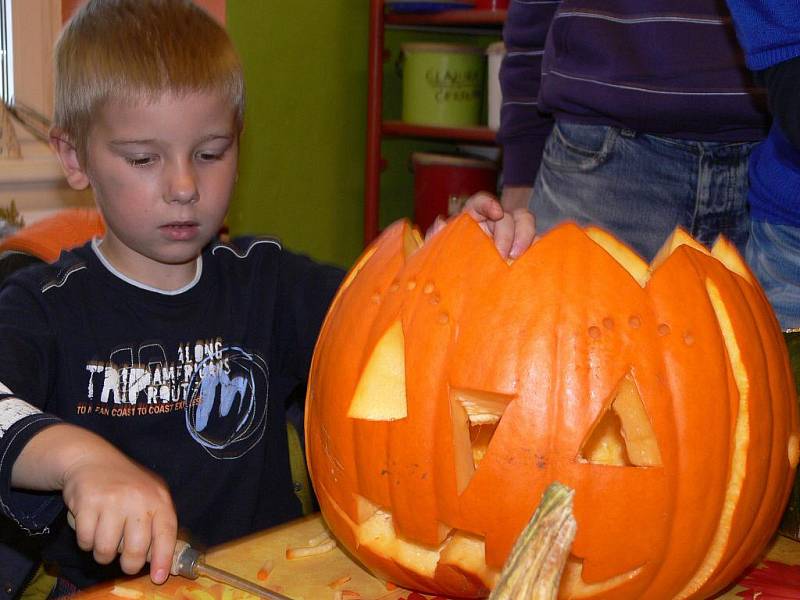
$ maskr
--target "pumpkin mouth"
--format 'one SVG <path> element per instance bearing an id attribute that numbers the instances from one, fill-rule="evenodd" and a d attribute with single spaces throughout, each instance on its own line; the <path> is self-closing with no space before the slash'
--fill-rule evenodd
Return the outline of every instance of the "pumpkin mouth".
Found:
<path id="1" fill-rule="evenodd" d="M 364 497 L 355 495 L 359 523 L 353 522 L 342 508 L 334 502 L 330 505 L 344 521 L 354 534 L 358 546 L 367 549 L 383 559 L 389 560 L 413 575 L 433 577 L 438 569 L 449 568 L 462 573 L 475 575 L 487 590 L 494 587 L 500 572 L 486 565 L 485 556 L 485 541 L 483 537 L 469 532 L 450 528 L 441 523 L 443 541 L 434 547 L 406 540 L 396 532 L 392 513 L 386 509 L 380 508 Z"/>
<path id="2" fill-rule="evenodd" d="M 637 577 L 644 567 L 640 566 L 610 578 L 604 581 L 588 583 L 583 579 L 583 559 L 570 555 L 564 568 L 561 584 L 562 595 L 571 599 L 576 599 L 590 597 L 610 591 Z"/>

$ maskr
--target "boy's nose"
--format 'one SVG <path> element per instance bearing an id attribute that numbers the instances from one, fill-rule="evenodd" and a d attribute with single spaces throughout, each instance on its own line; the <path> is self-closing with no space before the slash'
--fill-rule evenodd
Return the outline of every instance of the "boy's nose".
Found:
<path id="1" fill-rule="evenodd" d="M 170 178 L 165 200 L 170 203 L 176 202 L 182 204 L 186 204 L 194 202 L 198 199 L 198 192 L 194 174 L 191 168 L 183 167 L 177 167 L 173 172 Z"/>

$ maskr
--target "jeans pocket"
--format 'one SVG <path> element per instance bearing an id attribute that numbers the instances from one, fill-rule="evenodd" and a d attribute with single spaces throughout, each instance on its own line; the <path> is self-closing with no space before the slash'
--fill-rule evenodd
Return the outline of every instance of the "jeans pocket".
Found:
<path id="1" fill-rule="evenodd" d="M 557 122 L 545 146 L 543 159 L 550 168 L 561 171 L 578 172 L 589 171 L 604 163 L 608 158 L 619 135 L 618 129 L 608 126 Z"/>

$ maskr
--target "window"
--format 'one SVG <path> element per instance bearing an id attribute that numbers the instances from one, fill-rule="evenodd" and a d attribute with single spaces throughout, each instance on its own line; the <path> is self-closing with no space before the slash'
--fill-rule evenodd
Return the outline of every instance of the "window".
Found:
<path id="1" fill-rule="evenodd" d="M 52 114 L 53 101 L 52 60 L 52 48 L 61 26 L 61 0 L 2 0 L 6 5 L 10 5 L 11 39 L 13 43 L 13 76 L 14 100 L 16 104 L 24 105 L 49 118 Z"/>
<path id="2" fill-rule="evenodd" d="M 0 0 L 0 42 L 2 46 L 2 88 L 3 100 L 10 100 L 16 112 L 28 122 L 38 122 L 37 131 L 45 131 L 53 111 L 52 49 L 62 24 L 62 0 Z M 14 129 L 21 148 L 22 158 L 0 160 L 0 207 L 8 207 L 12 200 L 28 224 L 59 209 L 71 206 L 92 205 L 91 193 L 76 192 L 67 186 L 55 157 L 47 143 L 35 135 L 19 121 L 14 120 Z M 38 117 L 43 117 L 45 124 Z"/>
<path id="3" fill-rule="evenodd" d="M 0 60 L 2 61 L 0 65 L 0 87 L 0 91 L 3 101 L 10 102 L 14 95 L 13 76 L 13 31 L 11 25 L 11 0 L 1 0 L 2 4 L 0 7 Z"/>

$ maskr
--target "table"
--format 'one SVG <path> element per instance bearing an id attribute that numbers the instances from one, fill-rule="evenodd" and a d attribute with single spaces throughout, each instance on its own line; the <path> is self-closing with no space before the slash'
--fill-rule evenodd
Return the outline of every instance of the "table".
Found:
<path id="1" fill-rule="evenodd" d="M 375 578 L 355 561 L 340 547 L 324 554 L 293 560 L 285 560 L 286 546 L 301 546 L 325 529 L 320 514 L 314 514 L 299 520 L 250 536 L 215 549 L 207 554 L 208 563 L 280 592 L 296 600 L 334 600 L 336 590 L 328 584 L 348 575 L 351 579 L 338 588 L 357 591 L 363 600 L 396 600 L 407 597 L 409 592 L 400 588 L 392 589 L 384 582 Z M 140 592 L 142 600 L 170 600 L 174 598 L 183 598 L 191 600 L 243 600 L 254 596 L 238 594 L 220 584 L 201 578 L 194 582 L 172 576 L 164 586 L 153 585 L 147 576 L 137 578 L 106 584 L 83 592 L 77 596 L 82 600 L 99 600 L 120 597 L 110 591 L 117 585 L 117 593 Z M 765 559 L 800 566 L 800 543 L 777 535 L 769 547 Z M 744 588 L 735 587 L 715 597 L 715 600 L 740 600 L 736 593 Z M 267 561 L 272 561 L 272 571 L 266 581 L 258 581 L 257 573 Z"/>

